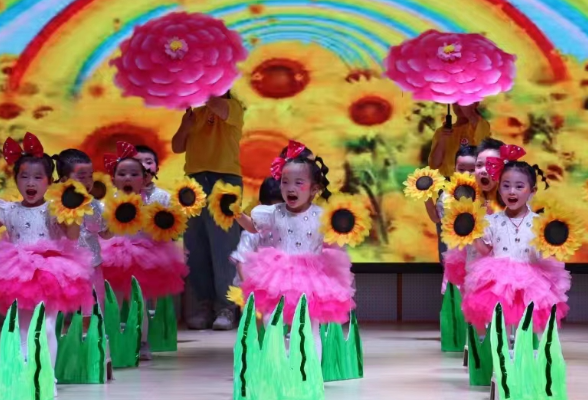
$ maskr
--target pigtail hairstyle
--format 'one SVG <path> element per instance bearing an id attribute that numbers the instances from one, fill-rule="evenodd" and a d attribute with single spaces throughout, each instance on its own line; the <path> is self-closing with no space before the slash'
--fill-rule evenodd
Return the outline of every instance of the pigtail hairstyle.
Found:
<path id="1" fill-rule="evenodd" d="M 327 187 L 330 183 L 327 176 L 329 169 L 326 165 L 321 157 L 317 156 L 314 159 L 314 164 L 318 169 L 317 175 L 315 179 L 320 185 L 322 190 L 321 191 L 321 197 L 328 200 L 332 194 Z"/>
<path id="2" fill-rule="evenodd" d="M 546 190 L 549 189 L 550 186 L 546 177 L 543 170 L 536 164 L 531 167 L 536 171 L 537 175 L 541 177 L 541 181 L 545 184 L 545 188 Z"/>

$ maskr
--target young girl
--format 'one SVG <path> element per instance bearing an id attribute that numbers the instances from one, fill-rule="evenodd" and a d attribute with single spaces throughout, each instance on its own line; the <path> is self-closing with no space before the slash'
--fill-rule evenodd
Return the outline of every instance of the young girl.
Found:
<path id="1" fill-rule="evenodd" d="M 169 206 L 171 198 L 171 195 L 166 191 L 157 187 L 152 180 L 157 178 L 157 174 L 159 171 L 159 158 L 156 152 L 148 146 L 140 145 L 135 147 L 138 154 L 134 157 L 141 162 L 147 173 L 145 185 L 142 191 L 142 196 L 145 204 L 150 204 L 154 202 L 158 202 L 165 206 Z"/>
<path id="2" fill-rule="evenodd" d="M 44 302 L 46 309 L 46 329 L 52 362 L 54 367 L 57 353 L 57 342 L 55 325 L 58 312 L 75 312 L 82 306 L 87 306 L 93 303 L 90 279 L 92 275 L 90 252 L 76 248 L 80 233 L 80 227 L 76 225 L 66 226 L 57 223 L 55 218 L 50 216 L 44 196 L 52 180 L 54 168 L 53 160 L 45 153 L 41 144 L 34 135 L 27 133 L 24 138 L 23 149 L 10 137 L 4 144 L 3 154 L 8 164 L 13 165 L 14 177 L 19 191 L 24 199 L 20 202 L 0 202 L 0 226 L 5 226 L 7 230 L 7 239 L 0 241 L 0 310 L 4 314 L 14 301 L 18 300 L 22 352 L 27 358 L 27 343 L 28 331 L 34 309 L 40 302 Z"/>
<path id="3" fill-rule="evenodd" d="M 530 302 L 534 302 L 533 320 L 535 332 L 542 332 L 548 322 L 552 306 L 557 304 L 557 317 L 558 323 L 565 316 L 568 310 L 566 292 L 570 289 L 571 278 L 563 263 L 543 258 L 537 250 L 529 244 L 534 237 L 532 230 L 533 219 L 538 216 L 530 210 L 528 203 L 537 190 L 537 173 L 543 176 L 542 171 L 519 160 L 524 154 L 524 150 L 517 146 L 502 146 L 500 154 L 502 158 L 486 158 L 488 173 L 493 180 L 499 181 L 498 200 L 506 206 L 505 210 L 486 217 L 491 225 L 485 231 L 485 236 L 474 243 L 477 250 L 483 257 L 474 262 L 465 280 L 466 291 L 462 305 L 466 320 L 482 331 L 490 321 L 496 304 L 500 302 L 503 308 L 506 326 L 514 326 L 518 324 Z"/>
<path id="4" fill-rule="evenodd" d="M 184 287 L 184 278 L 188 272 L 181 249 L 177 248 L 173 242 L 165 243 L 155 242 L 144 231 L 131 236 L 118 236 L 106 242 L 102 242 L 103 252 L 103 265 L 104 277 L 121 298 L 128 298 L 131 288 L 132 276 L 136 278 L 140 285 L 145 299 L 155 299 L 166 295 L 182 293 Z M 123 142 L 117 142 L 117 155 L 105 155 L 105 167 L 113 177 L 113 184 L 120 192 L 140 194 L 148 179 L 146 170 L 140 161 L 136 160 L 137 153 L 133 145 Z M 142 330 L 142 340 L 140 356 L 142 360 L 151 360 L 151 355 L 147 341 L 148 314 L 145 313 Z"/>
<path id="5" fill-rule="evenodd" d="M 89 249 L 92 253 L 92 264 L 93 270 L 92 283 L 96 292 L 102 310 L 104 313 L 104 279 L 101 266 L 102 262 L 101 249 L 99 238 L 105 239 L 109 239 L 113 236 L 108 230 L 102 216 L 104 210 L 104 206 L 100 201 L 93 199 L 91 203 L 93 214 L 84 216 L 78 243 L 81 248 Z M 87 154 L 77 149 L 69 149 L 63 151 L 58 155 L 52 157 L 55 161 L 58 178 L 62 182 L 72 179 L 83 184 L 87 191 L 90 192 L 93 186 L 93 166 L 91 160 Z M 87 315 L 91 315 L 92 311 L 92 307 L 88 307 L 82 311 Z"/>
<path id="6" fill-rule="evenodd" d="M 320 217 L 323 209 L 311 202 L 320 191 L 323 198 L 328 199 L 330 195 L 326 175 L 328 171 L 321 158 L 312 156 L 312 152 L 300 143 L 291 141 L 288 147 L 272 164 L 272 175 L 281 182 L 281 192 L 286 203 L 270 206 L 257 206 L 252 211 L 252 220 L 257 231 L 270 238 L 272 245 L 247 254 L 242 268 L 244 279 L 242 286 L 245 298 L 254 292 L 256 308 L 264 315 L 264 323 L 268 322 L 281 297 L 285 296 L 284 319 L 286 323 L 291 324 L 297 305 L 302 294 L 306 294 L 310 316 L 319 358 L 321 354 L 321 343 L 319 333 L 319 324 L 329 322 L 346 323 L 349 313 L 355 306 L 353 299 L 353 276 L 350 270 L 350 259 L 344 251 L 323 247 L 323 236 L 320 232 Z"/>

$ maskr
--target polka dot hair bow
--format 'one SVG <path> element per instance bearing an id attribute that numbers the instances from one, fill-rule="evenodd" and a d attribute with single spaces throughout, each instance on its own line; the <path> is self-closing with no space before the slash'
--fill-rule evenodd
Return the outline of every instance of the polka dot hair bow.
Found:
<path id="1" fill-rule="evenodd" d="M 104 155 L 104 165 L 106 169 L 110 175 L 114 175 L 115 168 L 120 161 L 126 158 L 134 157 L 137 153 L 136 148 L 132 144 L 122 141 L 118 141 L 116 145 L 117 153 L 113 154 L 109 153 Z"/>
<path id="2" fill-rule="evenodd" d="M 516 161 L 523 157 L 527 153 L 524 149 L 519 146 L 513 145 L 503 145 L 500 149 L 500 158 L 492 157 L 488 157 L 486 161 L 486 167 L 487 171 L 491 178 L 495 181 L 499 181 L 500 177 L 505 166 L 509 162 Z"/>

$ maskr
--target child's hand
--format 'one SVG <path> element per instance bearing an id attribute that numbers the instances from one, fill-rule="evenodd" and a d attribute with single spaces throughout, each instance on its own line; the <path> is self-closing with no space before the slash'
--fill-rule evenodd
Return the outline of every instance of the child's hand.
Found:
<path id="1" fill-rule="evenodd" d="M 77 241 L 79 239 L 81 230 L 81 226 L 76 224 L 67 225 L 65 224 L 59 224 L 65 235 L 69 240 L 75 240 Z"/>
<path id="2" fill-rule="evenodd" d="M 102 239 L 107 240 L 108 240 L 114 237 L 115 236 L 114 233 L 113 233 L 108 230 L 106 230 L 101 232 L 100 231 L 99 235 Z"/>

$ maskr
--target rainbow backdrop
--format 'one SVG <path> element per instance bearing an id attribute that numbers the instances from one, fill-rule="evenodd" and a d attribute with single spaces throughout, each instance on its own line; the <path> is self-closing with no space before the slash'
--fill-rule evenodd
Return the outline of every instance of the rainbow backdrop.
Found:
<path id="1" fill-rule="evenodd" d="M 434 0 L 292 0 L 245 1 L 241 0 L 187 0 L 180 3 L 166 0 L 137 0 L 125 2 L 110 0 L 5 0 L 5 8 L 0 14 L 0 54 L 21 55 L 10 82 L 13 88 L 27 81 L 52 80 L 60 83 L 72 93 L 76 93 L 85 81 L 116 49 L 119 43 L 132 32 L 133 26 L 180 8 L 207 13 L 224 19 L 230 27 L 240 32 L 246 40 L 253 38 L 265 43 L 290 39 L 317 42 L 335 52 L 350 65 L 363 66 L 381 62 L 389 46 L 415 36 L 429 28 L 460 32 L 482 31 L 506 50 L 526 60 L 535 60 L 548 66 L 556 80 L 567 77 L 566 67 L 562 59 L 563 54 L 582 60 L 588 59 L 588 4 L 578 0 L 453 0 L 449 2 Z M 263 7 L 263 12 L 258 15 L 252 11 L 252 7 Z"/>

